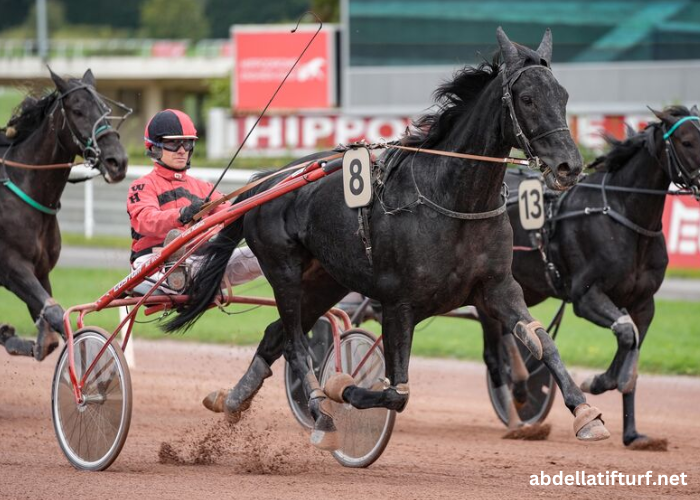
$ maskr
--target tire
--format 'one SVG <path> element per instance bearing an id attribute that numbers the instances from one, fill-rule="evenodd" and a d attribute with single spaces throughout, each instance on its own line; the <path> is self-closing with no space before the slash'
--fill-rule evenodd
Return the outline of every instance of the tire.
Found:
<path id="1" fill-rule="evenodd" d="M 87 402 L 76 404 L 69 372 L 68 345 L 64 346 L 56 367 L 52 387 L 52 414 L 54 427 L 59 444 L 67 459 L 76 469 L 94 471 L 104 470 L 110 466 L 119 454 L 127 438 L 132 413 L 132 390 L 129 370 L 121 349 L 116 342 L 112 342 L 100 357 L 85 383 L 83 394 Z M 106 331 L 97 327 L 87 327 L 76 332 L 73 341 L 76 373 L 78 381 L 91 364 L 110 336 Z"/>
<path id="2" fill-rule="evenodd" d="M 314 423 L 308 408 L 308 401 L 305 395 L 302 382 L 294 373 L 289 363 L 285 363 L 285 391 L 290 408 L 294 416 L 301 426 L 308 430 L 313 429 Z M 329 321 L 325 317 L 321 317 L 316 323 L 310 332 L 308 337 L 310 353 L 316 377 L 320 378 L 321 367 L 329 349 L 333 344 L 332 328 Z"/>
<path id="3" fill-rule="evenodd" d="M 552 407 L 556 392 L 556 388 L 554 378 L 542 361 L 536 360 L 523 344 L 516 340 L 521 355 L 530 374 L 527 382 L 528 398 L 527 402 L 517 409 L 521 421 L 526 424 L 543 423 Z M 507 409 L 496 388 L 487 369 L 487 385 L 489 397 L 492 405 L 499 419 L 507 426 L 508 422 L 508 414 Z M 502 378 L 512 392 L 513 385 L 511 379 L 509 359 L 502 342 L 499 351 L 499 361 Z"/>
<path id="4" fill-rule="evenodd" d="M 331 403 L 334 421 L 340 436 L 341 448 L 331 453 L 337 461 L 345 467 L 360 468 L 368 467 L 380 457 L 389 442 L 395 422 L 396 412 L 381 408 L 359 410 L 348 404 Z M 343 372 L 351 374 L 376 340 L 373 334 L 361 329 L 351 329 L 341 335 L 341 358 Z M 369 388 L 374 387 L 376 391 L 384 388 L 382 381 L 385 374 L 385 362 L 382 348 L 378 347 L 373 350 L 368 359 L 355 377 L 356 382 L 359 387 Z M 335 347 L 331 345 L 325 358 L 321 372 L 320 381 L 322 387 L 336 370 L 335 359 Z"/>

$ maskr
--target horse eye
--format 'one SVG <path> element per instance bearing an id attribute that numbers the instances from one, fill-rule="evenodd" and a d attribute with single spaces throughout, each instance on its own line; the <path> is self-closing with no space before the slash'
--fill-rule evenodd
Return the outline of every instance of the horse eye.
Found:
<path id="1" fill-rule="evenodd" d="M 692 147 L 692 143 L 689 141 L 682 141 L 682 145 L 687 148 L 691 148 Z"/>
<path id="2" fill-rule="evenodd" d="M 521 101 L 525 103 L 526 104 L 532 104 L 533 100 L 531 96 L 527 95 L 523 95 L 522 97 L 521 95 Z"/>
<path id="3" fill-rule="evenodd" d="M 73 114 L 77 117 L 83 117 L 84 115 L 82 111 L 78 109 L 74 109 L 73 111 L 72 109 Z"/>

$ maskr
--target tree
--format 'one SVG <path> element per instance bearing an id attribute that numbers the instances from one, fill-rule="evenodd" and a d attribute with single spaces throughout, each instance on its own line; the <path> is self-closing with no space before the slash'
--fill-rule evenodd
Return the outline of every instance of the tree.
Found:
<path id="1" fill-rule="evenodd" d="M 213 38 L 228 38 L 231 25 L 236 24 L 261 24 L 286 22 L 291 23 L 296 23 L 297 19 L 309 8 L 310 0 L 240 0 L 233 1 L 229 0 L 207 0 L 206 11 L 212 29 L 211 33 Z"/>
<path id="2" fill-rule="evenodd" d="M 143 5 L 141 11 L 141 25 L 144 36 L 155 38 L 181 38 L 198 40 L 209 36 L 209 24 L 204 14 L 203 3 L 197 0 L 147 0 Z"/>
<path id="3" fill-rule="evenodd" d="M 311 0 L 311 10 L 317 14 L 324 23 L 339 23 L 340 19 L 340 0 Z"/>

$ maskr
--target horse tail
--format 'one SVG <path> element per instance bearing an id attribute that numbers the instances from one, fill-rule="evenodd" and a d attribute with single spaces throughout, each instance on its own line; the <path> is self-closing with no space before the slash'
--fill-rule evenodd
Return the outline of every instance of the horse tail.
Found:
<path id="1" fill-rule="evenodd" d="M 225 273 L 228 262 L 234 250 L 244 238 L 244 223 L 245 213 L 225 227 L 206 247 L 197 270 L 183 294 L 188 296 L 187 302 L 178 307 L 178 315 L 166 322 L 161 328 L 166 332 L 173 332 L 179 330 L 188 331 L 221 292 L 221 283 Z M 268 187 L 265 183 L 242 194 L 235 199 L 234 203 L 247 199 Z M 254 180 L 263 174 L 257 174 L 250 180 Z"/>
<path id="2" fill-rule="evenodd" d="M 179 307 L 177 316 L 163 324 L 161 328 L 168 333 L 180 330 L 188 331 L 203 314 L 221 291 L 220 285 L 224 275 L 229 260 L 234 250 L 244 238 L 244 223 L 245 213 L 223 229 L 207 247 L 201 258 L 201 262 L 192 280 L 183 293 L 188 296 L 187 302 Z M 273 178 L 253 188 L 237 197 L 233 203 L 245 200 L 281 181 L 282 178 Z M 289 166 L 306 162 L 327 156 L 329 152 L 319 152 L 293 162 Z M 264 177 L 266 173 L 262 172 L 252 177 L 251 181 Z"/>
<path id="3" fill-rule="evenodd" d="M 167 332 L 173 332 L 179 330 L 189 330 L 221 292 L 220 284 L 224 276 L 228 262 L 234 250 L 243 239 L 244 219 L 243 215 L 223 229 L 214 240 L 207 247 L 197 271 L 183 293 L 188 296 L 187 302 L 178 308 L 179 314 L 164 324 L 161 328 Z"/>

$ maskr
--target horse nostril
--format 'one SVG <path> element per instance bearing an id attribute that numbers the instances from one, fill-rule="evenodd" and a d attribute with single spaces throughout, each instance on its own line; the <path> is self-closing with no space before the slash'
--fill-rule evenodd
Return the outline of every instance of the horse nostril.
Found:
<path id="1" fill-rule="evenodd" d="M 568 162 L 563 162 L 557 166 L 557 175 L 563 177 L 567 177 L 571 175 L 572 170 Z"/>

